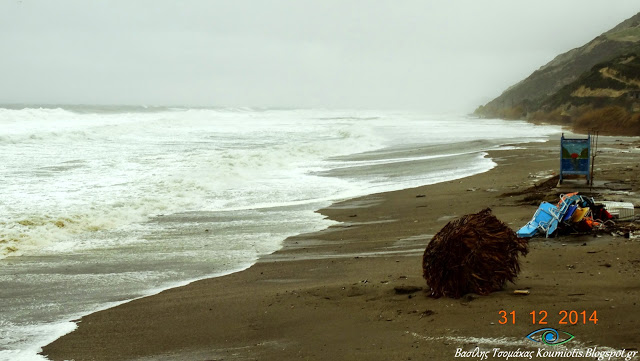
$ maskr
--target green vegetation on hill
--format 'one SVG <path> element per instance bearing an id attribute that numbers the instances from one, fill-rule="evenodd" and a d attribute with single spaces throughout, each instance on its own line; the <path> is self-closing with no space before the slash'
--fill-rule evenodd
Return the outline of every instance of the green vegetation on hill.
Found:
<path id="1" fill-rule="evenodd" d="M 640 90 L 640 58 L 634 54 L 626 54 L 606 62 L 595 65 L 591 70 L 584 73 L 576 80 L 566 85 L 540 102 L 539 110 L 551 111 L 559 107 L 568 108 L 576 106 L 593 105 L 605 106 L 610 105 L 618 105 L 632 109 L 636 100 L 630 97 L 634 91 Z"/>
<path id="2" fill-rule="evenodd" d="M 560 55 L 533 73 L 528 77 L 505 91 L 498 97 L 475 111 L 477 115 L 485 117 L 496 117 L 506 119 L 526 119 L 536 122 L 545 122 L 566 125 L 579 131 L 598 130 L 607 134 L 640 135 L 640 55 L 640 17 L 639 13 L 581 47 Z"/>
<path id="3" fill-rule="evenodd" d="M 628 28 L 606 35 L 608 39 L 618 41 L 625 41 L 636 42 L 640 40 L 640 29 L 636 23 L 635 27 Z"/>

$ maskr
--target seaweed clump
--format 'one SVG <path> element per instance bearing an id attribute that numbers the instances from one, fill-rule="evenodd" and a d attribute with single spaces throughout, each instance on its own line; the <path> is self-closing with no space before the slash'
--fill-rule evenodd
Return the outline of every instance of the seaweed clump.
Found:
<path id="1" fill-rule="evenodd" d="M 466 215 L 447 224 L 434 236 L 426 248 L 423 257 L 423 275 L 430 289 L 430 296 L 437 298 L 442 296 L 454 298 L 459 298 L 468 293 L 483 295 L 502 289 L 507 281 L 514 282 L 520 270 L 519 259 L 519 254 L 526 255 L 528 251 L 528 244 L 526 239 L 518 238 L 515 232 L 507 225 L 493 215 L 489 207 L 478 213 Z"/>

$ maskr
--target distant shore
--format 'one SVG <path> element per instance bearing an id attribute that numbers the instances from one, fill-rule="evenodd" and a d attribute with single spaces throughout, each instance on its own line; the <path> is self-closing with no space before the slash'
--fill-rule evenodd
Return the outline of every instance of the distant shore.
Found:
<path id="1" fill-rule="evenodd" d="M 524 337 L 543 326 L 532 323 L 530 312 L 547 311 L 548 326 L 571 333 L 576 338 L 566 347 L 583 349 L 595 345 L 612 349 L 639 348 L 640 341 L 640 241 L 607 235 L 595 237 L 589 235 L 531 240 L 529 256 L 521 259 L 522 271 L 515 284 L 508 284 L 504 290 L 487 296 L 468 295 L 460 299 L 431 299 L 421 273 L 422 252 L 434 233 L 452 219 L 490 207 L 498 218 L 517 229 L 529 220 L 536 208 L 535 202 L 523 202 L 529 188 L 558 171 L 558 141 L 522 145 L 523 149 L 492 151 L 490 155 L 498 166 L 485 173 L 449 182 L 362 197 L 335 204 L 319 212 L 341 223 L 323 231 L 287 238 L 282 250 L 265 257 L 247 270 L 222 277 L 199 281 L 83 317 L 77 330 L 44 347 L 42 354 L 53 360 L 282 360 L 298 359 L 321 360 L 452 360 L 457 349 L 471 350 L 475 348 L 511 350 L 537 348 Z M 636 192 L 639 187 L 640 142 L 610 139 L 597 159 L 597 178 L 627 183 Z M 597 311 L 598 321 L 564 325 L 559 324 L 561 310 Z M 500 324 L 500 310 L 515 311 L 516 323 Z M 624 199 L 635 195 L 601 190 L 601 197 Z M 513 295 L 514 289 L 529 289 L 529 296 Z"/>

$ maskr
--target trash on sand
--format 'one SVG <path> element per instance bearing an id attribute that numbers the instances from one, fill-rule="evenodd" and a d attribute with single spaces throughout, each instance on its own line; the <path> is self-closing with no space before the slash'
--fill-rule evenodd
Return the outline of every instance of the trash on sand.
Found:
<path id="1" fill-rule="evenodd" d="M 513 293 L 517 295 L 529 295 L 530 293 L 530 291 L 528 290 L 514 290 L 514 292 Z"/>
<path id="2" fill-rule="evenodd" d="M 620 202 L 604 201 L 598 202 L 603 204 L 608 212 L 615 218 L 619 220 L 634 220 L 634 207 L 633 203 L 627 202 Z"/>
<path id="3" fill-rule="evenodd" d="M 580 233 L 606 229 L 610 226 L 615 225 L 612 220 L 615 214 L 619 220 L 629 219 L 633 219 L 633 204 L 622 202 L 597 202 L 592 198 L 580 196 L 577 192 L 562 195 L 557 205 L 554 205 L 547 202 L 542 202 L 532 219 L 526 225 L 519 229 L 517 233 L 518 237 L 529 238 L 539 234 L 543 234 L 547 237 L 551 236 L 555 233 Z M 626 218 L 619 218 L 622 214 Z"/>
<path id="4" fill-rule="evenodd" d="M 530 221 L 517 232 L 517 236 L 527 238 L 532 237 L 540 231 L 544 232 L 548 236 L 556 230 L 559 222 L 559 215 L 557 207 L 547 202 L 542 202 L 538 209 L 535 213 L 531 221 Z"/>
<path id="5" fill-rule="evenodd" d="M 423 275 L 430 289 L 430 295 L 435 298 L 444 296 L 455 298 L 459 298 L 465 294 L 470 293 L 485 295 L 501 289 L 507 281 L 513 282 L 520 270 L 518 258 L 519 253 L 526 255 L 528 251 L 528 243 L 526 239 L 518 238 L 512 229 L 494 216 L 489 208 L 478 213 L 466 215 L 447 224 L 434 236 L 426 248 L 423 257 Z"/>

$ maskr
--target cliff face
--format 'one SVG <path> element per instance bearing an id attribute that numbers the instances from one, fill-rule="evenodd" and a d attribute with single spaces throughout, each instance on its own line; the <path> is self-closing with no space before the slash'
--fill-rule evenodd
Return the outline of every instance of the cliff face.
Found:
<path id="1" fill-rule="evenodd" d="M 566 124 L 581 128 L 573 123 L 586 112 L 609 107 L 618 107 L 617 111 L 627 112 L 627 118 L 631 118 L 640 108 L 640 100 L 635 98 L 635 91 L 640 89 L 640 59 L 636 54 L 640 55 L 640 12 L 607 32 L 597 37 L 583 46 L 559 55 L 550 62 L 534 72 L 528 77 L 506 90 L 498 97 L 476 110 L 476 114 L 487 117 L 496 117 L 508 119 L 526 119 Z M 611 131 L 604 129 L 599 129 L 607 132 Z"/>
<path id="2" fill-rule="evenodd" d="M 573 107 L 586 106 L 590 105 L 597 106 L 616 105 L 628 107 L 632 110 L 636 99 L 636 95 L 640 87 L 640 58 L 634 52 L 616 57 L 610 60 L 595 65 L 590 69 L 581 74 L 577 79 L 569 83 L 547 97 L 540 103 L 539 110 L 551 111 L 557 108 L 561 107 L 566 111 Z"/>

